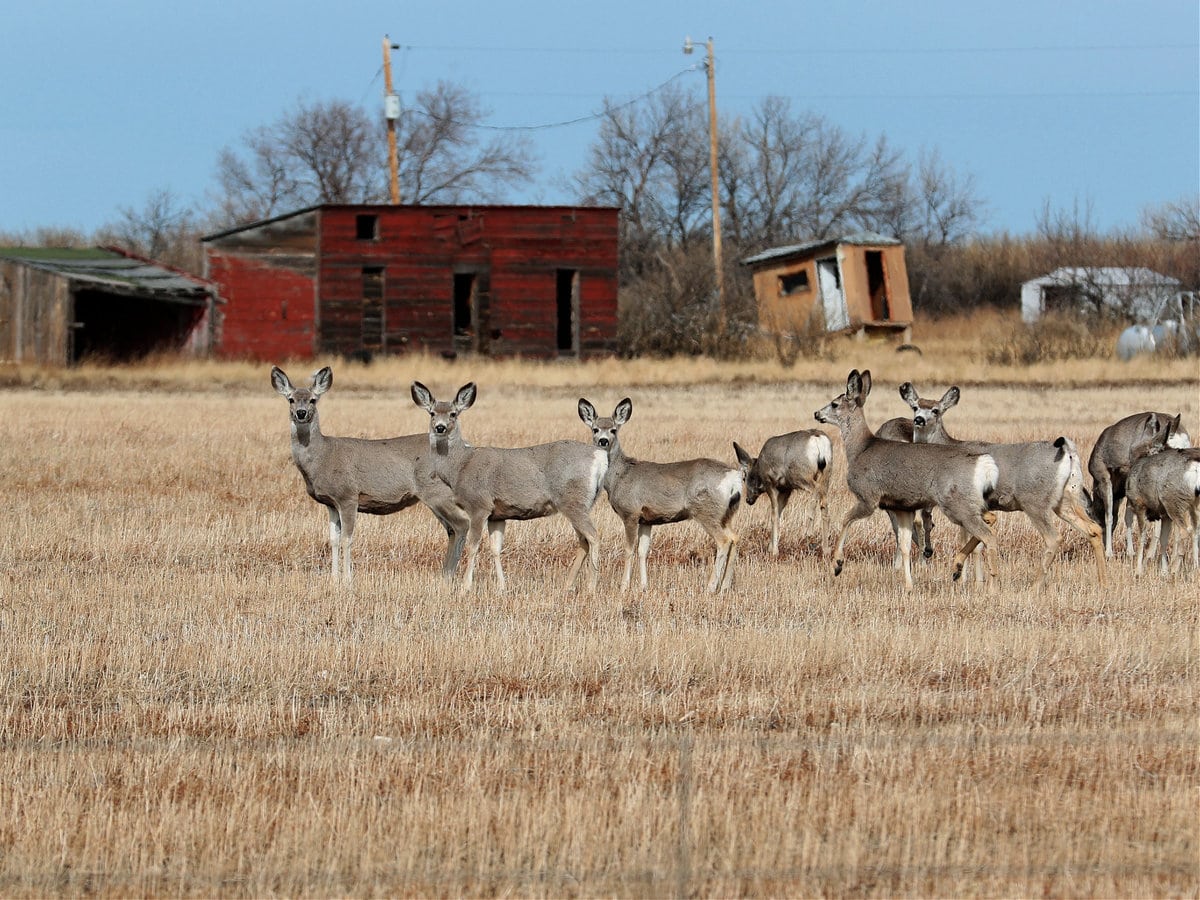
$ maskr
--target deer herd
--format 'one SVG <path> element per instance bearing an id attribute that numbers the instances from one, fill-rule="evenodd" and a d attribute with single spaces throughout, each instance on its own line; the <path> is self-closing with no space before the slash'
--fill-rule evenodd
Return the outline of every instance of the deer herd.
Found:
<path id="1" fill-rule="evenodd" d="M 636 557 L 640 589 L 648 587 L 647 563 L 653 527 L 693 519 L 717 545 L 708 591 L 724 592 L 733 582 L 739 539 L 731 524 L 743 498 L 749 506 L 766 493 L 773 509 L 769 554 L 779 555 L 781 515 L 795 491 L 807 495 L 807 523 L 825 554 L 830 480 L 835 467 L 832 441 L 822 429 L 801 430 L 768 438 L 756 458 L 735 442 L 736 466 L 707 457 L 659 463 L 626 456 L 618 435 L 633 416 L 633 402 L 626 397 L 605 417 L 585 398 L 578 401 L 578 416 L 591 431 L 591 443 L 563 440 L 518 448 L 475 447 L 464 438 L 460 418 L 476 401 L 476 384 L 464 384 L 451 400 L 439 400 L 419 380 L 411 384 L 412 401 L 430 416 L 428 432 L 379 440 L 325 436 L 320 429 L 317 401 L 332 387 L 332 369 L 321 368 L 306 386 L 295 386 L 280 367 L 272 367 L 271 384 L 289 403 L 292 455 L 309 495 L 329 511 L 332 579 L 352 582 L 352 542 L 358 513 L 385 515 L 423 503 L 447 531 L 443 577 L 454 578 L 465 555 L 460 591 L 472 589 L 478 551 L 486 529 L 498 590 L 507 584 L 501 561 L 506 523 L 561 514 L 569 521 L 579 541 L 567 584 L 576 587 L 586 564 L 589 586 L 595 592 L 599 579 L 599 537 L 590 513 L 603 490 L 626 533 L 622 592 L 630 589 Z M 872 386 L 870 371 L 853 370 L 843 392 L 813 414 L 817 422 L 839 428 L 845 455 L 845 480 L 853 499 L 832 549 L 833 575 L 842 573 L 849 527 L 880 509 L 888 513 L 896 539 L 894 567 L 902 571 L 905 589 L 914 588 L 910 555 L 915 534 L 926 560 L 934 555 L 932 536 L 934 507 L 959 529 L 951 576 L 957 581 L 972 558 L 976 581 L 998 580 L 996 512 L 1022 512 L 1042 537 L 1041 583 L 1046 585 L 1059 545 L 1058 518 L 1083 534 L 1091 545 L 1100 585 L 1106 583 L 1106 560 L 1112 558 L 1114 525 L 1124 499 L 1126 556 L 1134 557 L 1134 528 L 1138 531 L 1135 573 L 1142 575 L 1147 547 L 1156 539 L 1159 571 L 1177 573 L 1188 555 L 1193 573 L 1200 568 L 1200 450 L 1192 447 L 1179 415 L 1148 411 L 1127 416 L 1102 430 L 1087 462 L 1093 490 L 1085 489 L 1080 451 L 1069 437 L 1013 444 L 958 440 L 945 431 L 944 415 L 960 401 L 959 387 L 951 387 L 937 402 L 921 398 L 910 382 L 899 387 L 913 417 L 888 420 L 873 433 L 863 411 Z"/>

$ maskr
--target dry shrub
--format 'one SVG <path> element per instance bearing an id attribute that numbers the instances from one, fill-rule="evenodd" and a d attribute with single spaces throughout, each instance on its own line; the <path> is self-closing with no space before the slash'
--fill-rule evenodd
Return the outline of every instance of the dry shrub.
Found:
<path id="1" fill-rule="evenodd" d="M 986 361 L 992 364 L 1007 365 L 1027 365 L 1043 362 L 1108 357 L 1112 355 L 1116 329 L 1113 325 L 1091 318 L 1051 315 L 1031 324 L 1024 324 L 1009 331 L 1007 339 L 988 344 L 985 351 Z"/>

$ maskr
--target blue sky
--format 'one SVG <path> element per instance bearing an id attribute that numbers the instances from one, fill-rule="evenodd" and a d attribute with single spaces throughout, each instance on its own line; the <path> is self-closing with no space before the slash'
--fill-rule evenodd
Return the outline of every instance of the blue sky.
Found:
<path id="1" fill-rule="evenodd" d="M 944 163 L 974 179 L 987 208 L 986 229 L 1031 234 L 1041 209 L 1085 209 L 1100 230 L 1135 225 L 1144 207 L 1200 192 L 1200 5 L 1195 0 L 947 2 L 662 2 L 646 0 L 403 3 L 288 0 L 109 2 L 37 2 L 7 5 L 0 28 L 0 232 L 67 225 L 88 231 L 115 219 L 122 207 L 141 208 L 153 191 L 168 189 L 185 203 L 203 204 L 213 185 L 217 155 L 251 128 L 273 121 L 297 101 L 339 98 L 382 110 L 381 41 L 385 33 L 403 47 L 393 55 L 395 85 L 402 97 L 444 78 L 478 94 L 497 127 L 558 123 L 597 112 L 606 96 L 618 102 L 637 97 L 702 59 L 681 54 L 684 36 L 715 39 L 718 108 L 724 117 L 748 110 L 766 95 L 789 96 L 795 109 L 820 113 L 853 135 L 885 136 L 912 160 L 922 148 L 938 150 Z M 589 122 L 531 132 L 542 175 L 513 202 L 572 202 L 565 179 L 582 165 L 598 126 Z M 684 75 L 703 91 L 703 70 Z"/>

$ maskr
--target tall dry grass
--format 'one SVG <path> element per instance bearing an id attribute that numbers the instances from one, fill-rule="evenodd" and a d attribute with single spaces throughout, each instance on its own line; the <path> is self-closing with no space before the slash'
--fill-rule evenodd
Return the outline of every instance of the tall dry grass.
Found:
<path id="1" fill-rule="evenodd" d="M 785 525 L 781 559 L 767 557 L 768 512 L 760 505 L 738 513 L 743 545 L 735 590 L 719 599 L 703 594 L 712 547 L 693 523 L 656 529 L 648 592 L 631 606 L 611 590 L 621 568 L 620 527 L 602 497 L 595 512 L 603 543 L 602 593 L 561 594 L 575 541 L 563 519 L 512 524 L 505 553 L 510 592 L 496 596 L 487 566 L 478 591 L 460 598 L 436 577 L 445 536 L 424 509 L 359 521 L 354 589 L 329 584 L 326 516 L 305 494 L 289 455 L 285 404 L 269 389 L 266 367 L 163 363 L 138 370 L 26 374 L 0 394 L 3 530 L 0 534 L 0 810 L 0 894 L 134 896 L 734 896 L 1196 896 L 1197 868 L 1196 574 L 1134 580 L 1128 560 L 1114 560 L 1107 589 L 1096 587 L 1087 543 L 1069 533 L 1048 590 L 1034 586 L 1040 543 L 1018 515 L 1000 520 L 1002 590 L 994 594 L 949 582 L 946 522 L 934 532 L 941 556 L 917 567 L 915 593 L 901 591 L 882 515 L 858 526 L 837 580 L 807 538 Z M 401 360 L 370 367 L 338 364 L 321 419 L 327 433 L 381 436 L 423 429 L 426 417 L 407 400 L 407 379 L 419 377 L 441 394 L 475 378 L 481 396 L 462 424 L 472 442 L 510 445 L 586 435 L 573 410 L 583 394 L 605 412 L 627 394 L 636 406 L 622 439 L 631 454 L 662 459 L 703 454 L 732 460 L 731 439 L 756 449 L 767 436 L 802 426 L 845 382 L 844 359 L 798 374 L 711 363 L 594 363 L 583 367 Z M 964 398 L 947 427 L 965 437 L 1075 437 L 1085 454 L 1103 425 L 1137 408 L 1179 409 L 1197 432 L 1197 382 L 1170 363 L 1143 369 L 989 374 L 945 351 L 913 358 L 871 345 L 850 349 L 876 374 L 868 421 L 906 413 L 895 384 L 913 376 L 926 394 L 959 380 Z M 831 501 L 836 521 L 850 505 L 840 467 Z"/>

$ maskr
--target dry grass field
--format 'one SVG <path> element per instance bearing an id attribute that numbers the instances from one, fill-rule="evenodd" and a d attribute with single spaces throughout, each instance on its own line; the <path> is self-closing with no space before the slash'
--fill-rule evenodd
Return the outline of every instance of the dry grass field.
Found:
<path id="1" fill-rule="evenodd" d="M 949 581 L 949 525 L 940 517 L 935 561 L 915 564 L 916 591 L 903 593 L 882 513 L 853 532 L 841 578 L 797 530 L 799 497 L 787 513 L 780 559 L 768 557 L 768 502 L 738 512 L 742 548 L 735 588 L 721 598 L 704 594 L 713 548 L 694 522 L 655 529 L 648 593 L 620 597 L 621 530 L 603 495 L 594 512 L 604 542 L 600 593 L 561 591 L 575 542 L 563 518 L 510 525 L 505 553 L 509 591 L 497 595 L 485 550 L 475 592 L 460 598 L 437 577 L 445 536 L 424 508 L 359 520 L 352 590 L 330 584 L 326 513 L 308 498 L 290 458 L 286 403 L 270 389 L 267 366 L 160 362 L 132 368 L 2 372 L 0 587 L 0 896 L 914 896 L 1197 897 L 1198 891 L 1197 573 L 1135 580 L 1121 546 L 1100 589 L 1086 542 L 1067 530 L 1049 589 L 1035 585 L 1040 542 L 1019 514 L 1000 518 L 1000 591 Z M 839 345 L 826 360 L 798 364 L 610 361 L 579 366 L 403 359 L 366 366 L 334 362 L 335 385 L 321 405 L 325 433 L 376 436 L 423 431 L 428 419 L 407 397 L 413 377 L 445 396 L 469 379 L 481 388 L 462 429 L 477 446 L 588 437 L 574 409 L 583 394 L 605 414 L 626 394 L 636 405 L 621 440 L 629 454 L 657 460 L 709 454 L 733 463 L 733 438 L 755 451 L 767 436 L 815 424 L 811 413 L 841 390 L 850 367 L 871 367 L 876 382 L 866 413 L 872 425 L 908 412 L 895 387 L 911 378 L 927 396 L 958 382 L 964 398 L 946 422 L 960 437 L 1075 438 L 1085 456 L 1104 425 L 1137 409 L 1180 410 L 1192 435 L 1200 431 L 1196 361 L 1074 362 L 1025 370 L 980 366 L 969 351 L 978 334 L 927 334 L 920 358 L 875 345 Z M 838 522 L 849 505 L 839 448 L 830 511 Z M 294 381 L 316 367 L 289 365 Z"/>

